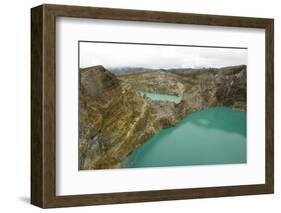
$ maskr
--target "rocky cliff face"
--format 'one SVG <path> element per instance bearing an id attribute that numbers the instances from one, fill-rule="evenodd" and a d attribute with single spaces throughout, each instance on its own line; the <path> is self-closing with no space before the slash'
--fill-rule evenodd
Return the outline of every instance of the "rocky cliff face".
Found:
<path id="1" fill-rule="evenodd" d="M 80 169 L 118 168 L 121 162 L 125 159 L 128 154 L 132 152 L 137 146 L 145 141 L 159 129 L 155 113 L 145 98 L 137 94 L 132 90 L 123 87 L 117 77 L 100 66 L 88 68 L 80 71 L 80 98 L 79 102 L 80 108 L 79 127 L 79 161 Z"/>
<path id="2" fill-rule="evenodd" d="M 80 70 L 80 94 L 79 103 L 80 107 L 79 118 L 79 164 L 80 169 L 95 169 L 118 168 L 131 152 L 162 128 L 170 127 L 175 125 L 185 116 L 189 113 L 201 110 L 205 108 L 217 106 L 225 106 L 244 111 L 246 110 L 246 66 L 239 66 L 216 69 L 201 69 L 184 72 L 171 72 L 156 70 L 139 73 L 125 74 L 116 76 L 101 66 L 96 66 Z M 154 101 L 144 96 L 143 92 L 150 92 L 180 96 L 182 100 L 177 104 L 172 102 L 160 101 Z"/>

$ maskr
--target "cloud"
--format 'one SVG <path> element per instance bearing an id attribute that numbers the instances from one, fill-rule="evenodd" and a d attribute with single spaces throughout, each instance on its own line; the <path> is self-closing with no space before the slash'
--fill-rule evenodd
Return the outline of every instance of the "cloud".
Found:
<path id="1" fill-rule="evenodd" d="M 247 64 L 247 49 L 222 48 L 200 47 L 178 46 L 173 46 L 138 44 L 103 43 L 87 42 L 80 42 L 80 67 L 83 68 L 96 65 L 102 65 L 108 68 L 113 67 L 135 67 L 158 68 L 184 68 L 207 67 L 220 67 L 244 64 Z"/>

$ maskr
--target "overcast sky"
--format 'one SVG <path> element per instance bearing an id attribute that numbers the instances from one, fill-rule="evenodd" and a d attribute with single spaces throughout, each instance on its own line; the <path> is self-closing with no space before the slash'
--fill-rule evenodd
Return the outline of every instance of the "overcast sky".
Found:
<path id="1" fill-rule="evenodd" d="M 220 67 L 244 64 L 247 65 L 247 49 L 219 48 L 176 46 L 150 45 L 122 44 L 118 43 L 102 43 L 80 42 L 80 68 L 83 68 L 98 65 L 102 65 L 107 68 L 118 67 L 134 67 L 157 68 L 190 68 L 213 67 Z"/>

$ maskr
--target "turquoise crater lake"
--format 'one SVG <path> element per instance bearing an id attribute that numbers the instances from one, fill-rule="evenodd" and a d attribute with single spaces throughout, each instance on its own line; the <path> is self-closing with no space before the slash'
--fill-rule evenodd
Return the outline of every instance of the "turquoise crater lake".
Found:
<path id="1" fill-rule="evenodd" d="M 147 97 L 153 100 L 162 101 L 166 101 L 178 103 L 181 101 L 181 97 L 177 96 L 163 94 L 153 93 L 144 93 L 146 97 Z"/>
<path id="2" fill-rule="evenodd" d="M 127 168 L 158 167 L 176 166 L 199 165 L 226 164 L 233 164 L 246 163 L 247 156 L 246 133 L 246 112 L 240 112 L 224 107 L 217 107 L 213 108 L 210 108 L 203 111 L 192 113 L 188 115 L 174 127 L 161 130 L 153 136 L 145 143 L 140 146 L 123 162 L 122 167 Z"/>

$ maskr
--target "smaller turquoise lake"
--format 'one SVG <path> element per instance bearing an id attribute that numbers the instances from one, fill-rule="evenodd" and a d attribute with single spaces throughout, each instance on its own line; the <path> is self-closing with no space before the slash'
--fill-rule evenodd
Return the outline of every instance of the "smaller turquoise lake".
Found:
<path id="1" fill-rule="evenodd" d="M 218 107 L 214 108 L 210 108 L 203 111 L 192 113 L 187 116 L 174 127 L 161 130 L 153 136 L 145 143 L 137 148 L 127 159 L 121 167 L 125 168 L 162 167 L 173 166 L 201 165 L 224 164 L 231 164 L 246 163 L 247 157 L 246 130 L 246 113 L 237 111 L 224 107 Z"/>
<path id="2" fill-rule="evenodd" d="M 171 102 L 178 103 L 181 101 L 181 97 L 178 96 L 168 95 L 156 93 L 144 93 L 146 97 L 147 97 L 153 100 L 162 101 L 167 101 Z"/>

